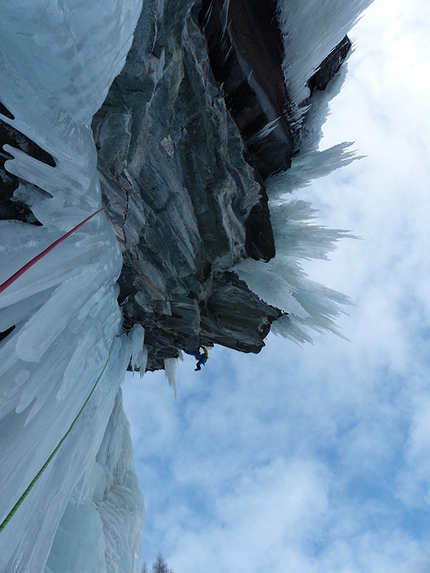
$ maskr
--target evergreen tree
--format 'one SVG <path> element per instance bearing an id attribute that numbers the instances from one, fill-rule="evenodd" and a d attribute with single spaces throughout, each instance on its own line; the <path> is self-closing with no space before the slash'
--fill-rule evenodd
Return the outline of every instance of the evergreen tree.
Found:
<path id="1" fill-rule="evenodd" d="M 168 566 L 161 553 L 161 551 L 157 556 L 156 560 L 154 563 L 152 567 L 152 572 L 155 573 L 170 573 L 169 570 Z"/>
<path id="2" fill-rule="evenodd" d="M 146 563 L 145 561 L 142 567 L 141 572 L 142 573 L 149 573 L 149 571 Z"/>

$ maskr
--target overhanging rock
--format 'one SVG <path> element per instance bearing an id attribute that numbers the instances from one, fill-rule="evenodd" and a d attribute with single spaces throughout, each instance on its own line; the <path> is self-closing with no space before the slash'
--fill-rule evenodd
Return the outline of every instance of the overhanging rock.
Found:
<path id="1" fill-rule="evenodd" d="M 115 81 L 103 106 L 94 118 L 93 127 L 99 158 L 99 171 L 107 214 L 123 250 L 124 268 L 119 281 L 126 328 L 138 321 L 145 326 L 149 354 L 148 369 L 161 368 L 163 358 L 176 357 L 181 349 L 194 350 L 201 344 L 220 344 L 246 352 L 258 352 L 264 344 L 263 340 L 280 311 L 262 302 L 240 281 L 228 272 L 240 260 L 250 257 L 267 261 L 276 254 L 264 181 L 269 174 L 289 167 L 295 143 L 287 117 L 288 99 L 282 68 L 284 56 L 282 38 L 277 22 L 276 3 L 253 0 L 204 0 L 195 4 L 189 0 L 182 0 L 175 5 L 174 14 L 167 6 L 150 29 L 145 4 L 135 35 L 135 39 L 124 69 Z M 229 325 L 221 308 L 238 308 Z M 327 76 L 327 66 L 322 66 L 317 86 L 321 75 Z"/>

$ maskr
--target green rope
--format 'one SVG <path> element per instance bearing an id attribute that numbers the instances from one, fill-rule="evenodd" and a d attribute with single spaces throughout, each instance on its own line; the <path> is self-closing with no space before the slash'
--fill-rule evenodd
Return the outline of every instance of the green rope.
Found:
<path id="1" fill-rule="evenodd" d="M 67 431 L 58 444 L 34 478 L 0 525 L 0 533 L 1 533 L 17 511 L 20 506 L 28 495 L 45 470 L 68 436 L 78 420 L 93 394 L 101 378 L 104 373 L 109 362 L 115 338 L 113 338 L 109 351 L 107 359 L 90 393 Z"/>

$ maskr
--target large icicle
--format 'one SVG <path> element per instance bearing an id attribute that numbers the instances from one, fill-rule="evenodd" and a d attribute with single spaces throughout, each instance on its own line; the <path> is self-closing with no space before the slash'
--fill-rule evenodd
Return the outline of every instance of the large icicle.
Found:
<path id="1" fill-rule="evenodd" d="M 177 380 L 178 362 L 178 358 L 168 358 L 164 360 L 164 368 L 166 377 L 168 381 L 169 385 L 173 390 L 176 399 L 177 390 L 176 385 Z"/>
<path id="2" fill-rule="evenodd" d="M 148 355 L 147 349 L 144 343 L 145 331 L 143 327 L 139 324 L 135 324 L 131 332 L 132 355 L 131 360 L 132 371 L 138 370 L 140 373 L 140 377 L 143 377 L 146 367 Z"/>

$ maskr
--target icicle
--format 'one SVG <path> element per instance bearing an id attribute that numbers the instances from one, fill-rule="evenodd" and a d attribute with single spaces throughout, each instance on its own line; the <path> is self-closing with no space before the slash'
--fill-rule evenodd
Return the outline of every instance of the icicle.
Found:
<path id="1" fill-rule="evenodd" d="M 140 379 L 144 376 L 148 359 L 148 352 L 147 348 L 144 344 L 143 346 L 142 353 L 140 361 L 139 367 Z"/>
<path id="2" fill-rule="evenodd" d="M 132 348 L 131 365 L 133 371 L 141 370 L 143 364 L 144 358 L 144 343 L 145 331 L 143 327 L 139 324 L 135 324 L 130 334 L 131 338 Z M 146 365 L 146 358 L 145 360 L 145 367 Z M 147 358 L 147 352 L 146 355 Z"/>
<path id="3" fill-rule="evenodd" d="M 177 380 L 178 362 L 178 358 L 168 358 L 164 360 L 164 366 L 165 374 L 168 380 L 170 386 L 173 390 L 176 399 L 176 384 Z"/>
<path id="4" fill-rule="evenodd" d="M 254 144 L 268 137 L 278 126 L 280 117 L 278 117 L 273 120 L 269 122 L 260 130 L 256 133 L 248 140 L 248 144 Z"/>

